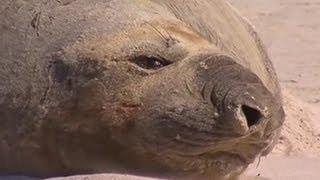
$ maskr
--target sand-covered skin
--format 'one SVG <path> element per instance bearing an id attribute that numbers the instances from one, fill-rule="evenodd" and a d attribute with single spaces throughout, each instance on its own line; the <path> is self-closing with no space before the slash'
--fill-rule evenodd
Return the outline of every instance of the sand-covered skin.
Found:
<path id="1" fill-rule="evenodd" d="M 279 143 L 271 154 L 267 157 L 263 157 L 250 166 L 246 173 L 241 179 L 244 180 L 263 180 L 267 179 L 278 180 L 305 180 L 306 177 L 309 180 L 316 180 L 320 178 L 320 137 L 317 133 L 316 129 L 314 128 L 316 123 L 312 118 L 312 111 L 306 103 L 300 101 L 285 90 L 284 91 L 284 99 L 285 109 L 287 116 Z M 67 177 L 54 178 L 50 178 L 50 180 L 61 180 L 65 179 L 70 180 L 100 180 L 104 179 L 119 180 L 149 180 L 152 178 L 137 177 L 128 175 L 106 174 L 97 174 L 95 175 L 83 175 Z M 20 177 L 2 177 L 0 180 L 36 180 L 34 179 Z"/>
<path id="2" fill-rule="evenodd" d="M 275 179 L 315 180 L 320 178 L 320 129 L 319 127 L 320 121 L 319 117 L 320 113 L 320 59 L 318 55 L 320 47 L 320 39 L 314 37 L 320 37 L 320 26 L 319 15 L 320 1 L 311 0 L 302 2 L 298 0 L 271 0 L 267 1 L 261 0 L 254 1 L 250 0 L 231 0 L 230 2 L 245 16 L 255 25 L 256 29 L 265 43 L 278 74 L 283 89 L 284 99 L 284 105 L 287 116 L 279 143 L 270 156 L 261 158 L 259 166 L 257 167 L 258 161 L 250 167 L 247 172 L 247 176 L 242 179 Z"/>
<path id="3" fill-rule="evenodd" d="M 245 16 L 251 21 L 262 38 L 269 52 L 270 56 L 273 61 L 283 89 L 285 109 L 287 116 L 280 141 L 270 156 L 261 158 L 259 166 L 257 168 L 257 162 L 250 167 L 246 174 L 251 178 L 246 177 L 246 179 L 251 179 L 312 180 L 320 179 L 320 89 L 320 58 L 319 54 L 320 44 L 320 23 L 319 19 L 320 15 L 320 1 L 314 0 L 307 0 L 303 1 L 299 0 L 230 0 L 231 3 Z M 91 176 L 76 176 L 68 178 L 70 179 L 84 179 L 88 180 L 111 179 L 136 179 L 136 177 L 116 175 L 95 175 Z M 2 180 L 8 178 L 0 178 Z"/>

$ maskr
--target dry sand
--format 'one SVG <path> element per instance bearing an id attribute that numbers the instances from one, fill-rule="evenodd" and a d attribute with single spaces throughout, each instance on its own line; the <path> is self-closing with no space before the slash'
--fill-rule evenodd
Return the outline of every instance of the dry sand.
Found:
<path id="1" fill-rule="evenodd" d="M 270 156 L 262 158 L 258 167 L 257 162 L 251 166 L 247 172 L 248 177 L 242 179 L 264 179 L 287 180 L 316 180 L 320 179 L 320 81 L 320 56 L 318 56 L 320 49 L 320 0 L 229 0 L 236 8 L 254 24 L 256 29 L 265 43 L 280 79 L 280 82 L 283 89 L 285 109 L 287 116 L 280 141 Z M 69 179 L 82 179 L 89 180 L 112 179 L 143 179 L 139 177 L 104 174 L 105 175 L 81 176 L 69 177 Z"/>

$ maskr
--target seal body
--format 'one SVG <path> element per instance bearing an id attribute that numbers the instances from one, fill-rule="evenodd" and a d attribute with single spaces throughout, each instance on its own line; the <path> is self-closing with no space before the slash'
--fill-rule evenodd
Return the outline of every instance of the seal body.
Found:
<path id="1" fill-rule="evenodd" d="M 121 172 L 154 176 L 162 175 L 166 176 L 187 177 L 229 178 L 239 175 L 256 157 L 267 154 L 275 143 L 284 119 L 279 85 L 274 70 L 262 44 L 252 28 L 229 4 L 221 0 L 189 0 L 185 1 L 153 0 L 67 0 L 55 1 L 25 0 L 13 1 L 5 0 L 0 7 L 0 137 L 0 174 L 18 174 L 38 176 L 48 176 L 102 172 Z"/>

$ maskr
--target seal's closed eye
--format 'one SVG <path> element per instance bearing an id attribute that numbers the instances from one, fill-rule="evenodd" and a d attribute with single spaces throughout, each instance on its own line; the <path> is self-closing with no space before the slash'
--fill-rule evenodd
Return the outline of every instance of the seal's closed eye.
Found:
<path id="1" fill-rule="evenodd" d="M 141 67 L 145 69 L 149 69 L 156 70 L 173 63 L 163 58 L 159 57 L 152 56 L 148 56 L 142 55 L 143 56 L 139 56 L 132 59 L 130 61 Z"/>

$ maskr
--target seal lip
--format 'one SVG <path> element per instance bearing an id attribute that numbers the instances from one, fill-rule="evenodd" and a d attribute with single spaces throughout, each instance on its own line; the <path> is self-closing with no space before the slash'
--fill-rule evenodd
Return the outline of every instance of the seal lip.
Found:
<path id="1" fill-rule="evenodd" d="M 248 157 L 244 156 L 240 153 L 233 152 L 227 151 L 217 151 L 213 153 L 209 152 L 204 153 L 199 155 L 200 157 L 204 157 L 212 161 L 216 161 L 222 158 L 225 158 L 229 160 L 240 162 L 244 164 L 249 164 L 254 161 L 255 157 Z M 226 163 L 228 163 L 227 161 Z"/>
<path id="2" fill-rule="evenodd" d="M 240 159 L 244 160 L 249 159 L 247 160 L 251 160 L 256 158 L 254 157 L 260 153 L 253 153 L 253 155 L 249 156 L 242 155 L 246 153 L 242 153 L 236 149 L 234 147 L 241 144 L 242 145 L 249 148 L 249 146 L 255 146 L 255 151 L 258 152 L 262 151 L 268 147 L 269 147 L 270 141 L 272 141 L 274 137 L 275 136 L 271 136 L 269 137 L 257 142 L 256 141 L 252 142 L 248 138 L 247 140 L 243 139 L 239 139 L 231 140 L 234 141 L 233 146 L 226 147 L 226 144 L 232 143 L 230 141 L 218 143 L 212 146 L 205 147 L 201 148 L 202 150 L 198 149 L 200 148 L 194 148 L 199 150 L 194 150 L 191 152 L 179 152 L 175 151 L 175 155 L 176 154 L 182 157 L 194 157 L 206 155 L 210 155 L 211 156 L 215 154 L 223 153 L 235 156 L 236 155 L 240 157 Z M 238 141 L 240 143 L 235 143 Z"/>
<path id="3" fill-rule="evenodd" d="M 275 136 L 264 136 L 256 140 L 255 137 L 249 136 L 234 139 L 227 141 L 222 142 L 206 147 L 195 147 L 191 149 L 194 149 L 188 152 L 186 151 L 182 152 L 180 151 L 176 151 L 170 152 L 175 154 L 179 157 L 189 159 L 196 159 L 200 160 L 202 159 L 206 159 L 206 163 L 214 163 L 221 158 L 224 162 L 225 160 L 224 166 L 233 166 L 235 163 L 243 167 L 248 165 L 254 162 L 257 157 L 261 156 L 271 145 L 274 140 Z M 239 146 L 243 147 L 239 150 L 238 148 Z M 255 140 L 251 139 L 254 138 Z M 233 145 L 229 144 L 232 143 Z"/>
<path id="4" fill-rule="evenodd" d="M 213 153 L 209 152 L 204 153 L 197 156 L 197 158 L 202 159 L 203 159 L 203 163 L 207 164 L 206 165 L 206 168 L 202 170 L 205 174 L 215 172 L 223 176 L 227 175 L 231 173 L 235 173 L 241 171 L 243 171 L 249 164 L 253 163 L 256 157 L 256 156 L 252 157 L 248 157 L 241 154 L 241 153 L 226 151 L 218 151 Z"/>
<path id="5" fill-rule="evenodd" d="M 260 149 L 256 149 L 255 155 L 259 153 L 261 150 L 265 149 L 268 145 L 274 138 L 274 136 L 271 136 L 263 130 L 261 129 L 265 129 L 265 122 L 255 126 L 246 134 L 241 136 L 225 136 L 218 140 L 211 134 L 205 134 L 207 139 L 203 140 L 198 139 L 197 141 L 191 140 L 181 134 L 177 134 L 174 140 L 177 144 L 173 147 L 167 147 L 166 150 L 159 152 L 159 154 L 170 153 L 177 154 L 175 155 L 186 157 L 186 156 L 193 157 L 199 156 L 205 154 L 213 154 L 219 152 L 236 152 L 237 150 L 236 146 L 239 145 L 250 148 L 252 146 L 258 147 Z M 190 131 L 195 129 L 189 129 Z M 193 131 L 196 133 L 199 131 Z M 235 153 L 240 154 L 242 152 Z M 241 154 L 245 154 L 247 154 L 244 152 Z M 166 124 L 171 122 L 166 122 Z"/>

